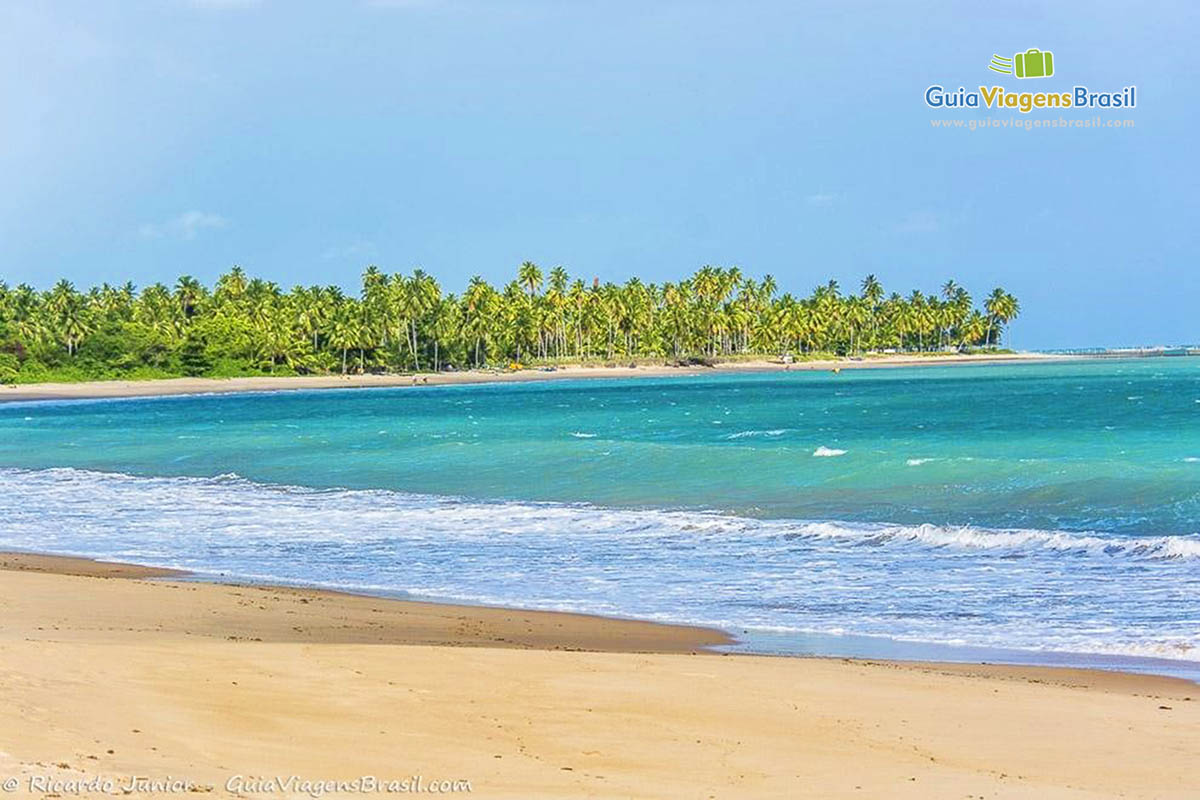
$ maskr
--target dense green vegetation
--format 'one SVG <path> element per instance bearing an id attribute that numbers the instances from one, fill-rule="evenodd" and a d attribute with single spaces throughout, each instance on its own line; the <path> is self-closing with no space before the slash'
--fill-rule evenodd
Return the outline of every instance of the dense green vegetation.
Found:
<path id="1" fill-rule="evenodd" d="M 516 279 L 498 290 L 476 276 L 461 295 L 444 295 L 436 279 L 421 271 L 389 276 L 373 266 L 364 271 L 359 297 L 348 296 L 335 286 L 296 286 L 286 293 L 274 283 L 250 278 L 237 266 L 219 278 L 211 290 L 187 275 L 170 287 L 158 283 L 138 291 L 132 284 L 99 286 L 82 293 L 64 279 L 47 291 L 0 282 L 0 381 L 32 381 L 377 371 L 435 370 L 544 362 L 655 358 L 671 360 L 759 355 L 804 357 L 820 354 L 854 355 L 887 350 L 926 352 L 996 346 L 1019 308 L 1014 296 L 995 288 L 978 310 L 963 287 L 949 280 L 938 294 L 887 295 L 873 275 L 864 279 L 858 294 L 843 294 L 832 280 L 806 297 L 778 294 L 774 278 L 750 279 L 739 270 L 704 267 L 685 280 L 655 286 L 634 278 L 622 285 L 572 280 L 561 266 L 545 275 L 534 263 L 521 264 Z"/>

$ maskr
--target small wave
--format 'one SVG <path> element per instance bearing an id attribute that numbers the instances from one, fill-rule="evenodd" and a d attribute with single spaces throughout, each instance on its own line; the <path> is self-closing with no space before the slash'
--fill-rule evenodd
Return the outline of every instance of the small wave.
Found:
<path id="1" fill-rule="evenodd" d="M 777 437 L 787 433 L 789 429 L 771 429 L 769 430 L 749 430 L 737 432 L 723 437 L 727 440 L 765 436 L 766 437 Z"/>
<path id="2" fill-rule="evenodd" d="M 815 457 L 834 457 L 844 455 L 847 451 L 843 449 L 829 448 L 822 445 L 815 450 L 812 455 Z"/>
<path id="3" fill-rule="evenodd" d="M 929 462 L 935 459 L 931 458 L 911 458 L 906 461 L 907 466 L 919 466 Z"/>
<path id="4" fill-rule="evenodd" d="M 696 510 L 609 507 L 586 504 L 471 499 L 379 489 L 320 488 L 260 483 L 231 472 L 215 477 L 152 477 L 61 468 L 38 470 L 0 468 L 0 547 L 84 555 L 217 573 L 385 593 L 405 592 L 435 598 L 477 595 L 508 606 L 547 607 L 683 622 L 721 619 L 728 630 L 767 626 L 881 636 L 890 639 L 1083 652 L 1136 652 L 1189 660 L 1200 657 L 1195 629 L 1200 569 L 1200 535 L 1143 536 L 1051 530 L 759 518 Z M 569 563 L 559 582 L 537 579 Z"/>
<path id="5" fill-rule="evenodd" d="M 608 535 L 650 537 L 690 534 L 734 539 L 813 538 L 872 544 L 904 543 L 986 550 L 1051 550 L 1113 557 L 1200 558 L 1200 534 L 1137 536 L 1041 529 L 1004 529 L 930 524 L 910 525 L 829 520 L 761 519 L 704 511 L 614 508 L 576 503 L 471 500 L 453 496 L 416 494 L 387 489 L 320 488 L 255 482 L 234 471 L 210 477 L 155 477 L 58 467 L 39 470 L 0 467 L 0 498 L 22 498 L 19 508 L 52 508 L 66 500 L 129 510 L 130 515 L 177 518 L 190 529 L 189 513 L 202 513 L 207 518 L 226 511 L 237 517 L 243 512 L 230 510 L 253 506 L 266 523 L 274 516 L 300 516 L 316 523 L 315 516 L 328 513 L 337 517 L 337 529 L 362 517 L 364 505 L 372 508 L 371 516 L 390 518 L 403 527 L 455 529 L 461 524 L 471 529 L 486 530 L 498 523 L 506 530 L 519 523 L 532 533 L 605 531 Z M 45 513 L 28 517 L 31 523 L 50 525 Z M 10 510 L 17 512 L 15 499 Z"/>
<path id="6" fill-rule="evenodd" d="M 1174 639 L 1167 641 L 1145 642 L 1114 642 L 1103 639 L 1093 639 L 1080 642 L 1071 642 L 1066 645 L 1058 645 L 1054 643 L 1034 649 L 1038 651 L 1052 651 L 1070 648 L 1078 651 L 1130 656 L 1141 658 L 1195 661 L 1200 653 L 1200 647 L 1186 640 Z"/>
<path id="7" fill-rule="evenodd" d="M 801 523 L 795 535 L 854 540 L 860 543 L 879 545 L 895 542 L 917 543 L 936 548 L 955 548 L 1025 552 L 1044 550 L 1098 556 L 1129 556 L 1156 559 L 1183 559 L 1200 558 L 1200 535 L 1142 537 L 1120 536 L 1101 536 L 1093 534 L 1029 529 L 1000 530 L 966 526 L 956 527 L 927 524 L 912 526 L 859 524 L 838 522 Z"/>
<path id="8" fill-rule="evenodd" d="M 593 433 L 585 432 L 572 432 L 570 435 L 575 438 L 586 439 L 596 438 L 597 434 Z"/>

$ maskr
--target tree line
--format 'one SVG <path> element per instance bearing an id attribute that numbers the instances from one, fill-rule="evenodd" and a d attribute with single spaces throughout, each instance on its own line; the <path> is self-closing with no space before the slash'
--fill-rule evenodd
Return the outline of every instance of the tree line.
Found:
<path id="1" fill-rule="evenodd" d="M 935 293 L 888 294 L 873 274 L 865 277 L 856 293 L 843 293 L 836 280 L 823 284 L 806 297 L 779 292 L 774 277 L 751 278 L 737 268 L 704 267 L 684 280 L 654 284 L 633 278 L 620 285 L 571 278 L 563 267 L 544 271 L 529 261 L 500 289 L 475 276 L 461 294 L 446 294 L 434 277 L 422 271 L 389 275 L 372 265 L 365 270 L 357 297 L 336 286 L 296 286 L 286 292 L 274 282 L 250 277 L 238 266 L 221 275 L 211 289 L 187 275 L 169 286 L 158 282 L 139 290 L 131 283 L 80 290 L 64 279 L 46 291 L 0 281 L 0 380 L 17 381 L 382 371 L 431 371 L 526 364 L 651 358 L 669 360 L 828 355 L 853 356 L 882 351 L 927 352 L 999 346 L 1006 327 L 1020 313 L 1017 299 L 998 287 L 977 307 L 965 289 L 950 279 Z"/>

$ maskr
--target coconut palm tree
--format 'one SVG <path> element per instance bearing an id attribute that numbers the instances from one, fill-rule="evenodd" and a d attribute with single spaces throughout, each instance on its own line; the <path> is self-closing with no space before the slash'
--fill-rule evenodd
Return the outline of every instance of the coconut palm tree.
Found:
<path id="1" fill-rule="evenodd" d="M 1020 307 L 1016 298 L 1001 288 L 997 287 L 989 295 L 984 305 L 988 316 L 987 344 L 999 344 L 1000 337 L 1004 326 L 1008 324 L 1019 315 Z M 996 334 L 996 339 L 993 343 L 993 330 Z"/>
<path id="2" fill-rule="evenodd" d="M 191 319 L 197 312 L 199 304 L 205 297 L 207 293 L 203 285 L 193 277 L 186 275 L 179 278 L 176 284 L 175 298 L 182 316 L 187 319 Z"/>
<path id="3" fill-rule="evenodd" d="M 445 297 L 434 277 L 420 270 L 389 276 L 373 264 L 364 270 L 358 295 L 350 298 L 338 287 L 294 287 L 285 295 L 275 283 L 248 276 L 239 266 L 220 276 L 211 292 L 191 276 L 181 276 L 171 287 L 155 283 L 137 293 L 131 284 L 98 286 L 81 292 L 65 280 L 44 292 L 0 282 L 0 351 L 55 365 L 72 360 L 97 329 L 124 349 L 106 369 L 118 371 L 141 360 L 199 374 L 214 360 L 248 371 L 275 371 L 281 364 L 297 370 L 348 370 L 354 354 L 360 370 L 375 365 L 441 369 L 447 361 L 477 365 L 529 358 L 583 358 L 722 356 L 744 353 L 837 352 L 856 354 L 886 347 L 925 350 L 950 346 L 996 345 L 1021 309 L 1015 297 L 998 287 L 977 311 L 965 289 L 950 279 L 934 294 L 887 295 L 875 275 L 866 276 L 857 295 L 844 296 L 834 280 L 818 286 L 810 295 L 781 294 L 772 275 L 757 281 L 737 267 L 704 266 L 689 277 L 656 285 L 634 277 L 620 285 L 574 279 L 560 266 L 546 276 L 530 261 L 500 291 L 476 276 L 461 295 Z M 94 354 L 75 363 L 94 364 Z"/>
<path id="4" fill-rule="evenodd" d="M 94 329 L 87 304 L 69 281 L 60 280 L 46 296 L 45 307 L 50 316 L 50 329 L 54 332 L 55 338 L 65 346 L 69 357 L 73 355 L 85 336 Z"/>
<path id="5" fill-rule="evenodd" d="M 972 311 L 959 328 L 959 347 L 962 348 L 985 341 L 989 333 L 989 320 L 977 311 Z"/>
<path id="6" fill-rule="evenodd" d="M 412 355 L 415 369 L 420 371 L 420 363 L 418 339 L 418 323 L 440 300 L 441 290 L 436 280 L 418 268 L 404 285 L 402 307 L 403 312 L 408 321 Z"/>
<path id="7" fill-rule="evenodd" d="M 535 296 L 540 290 L 543 283 L 543 276 L 541 271 L 534 262 L 526 261 L 520 265 L 518 272 L 518 281 L 520 285 L 526 289 L 531 297 Z"/>
<path id="8" fill-rule="evenodd" d="M 329 343 L 341 352 L 341 374 L 346 375 L 348 366 L 348 350 L 359 348 L 365 334 L 362 316 L 362 312 L 359 302 L 353 299 L 347 299 L 336 307 L 329 323 Z"/>
<path id="9" fill-rule="evenodd" d="M 474 354 L 473 365 L 478 368 L 484 364 L 480 353 L 486 353 L 490 338 L 490 318 L 495 309 L 495 290 L 479 276 L 473 276 L 463 297 L 465 315 L 464 332 L 473 346 Z"/>
<path id="10" fill-rule="evenodd" d="M 214 299 L 218 305 L 236 305 L 241 299 L 246 290 L 247 282 L 245 273 L 240 266 L 235 265 L 229 272 L 218 277 L 214 293 Z"/>

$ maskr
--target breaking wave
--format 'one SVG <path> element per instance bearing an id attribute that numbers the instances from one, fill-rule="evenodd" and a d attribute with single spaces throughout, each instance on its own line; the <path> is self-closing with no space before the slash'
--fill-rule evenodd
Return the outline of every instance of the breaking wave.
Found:
<path id="1" fill-rule="evenodd" d="M 781 436 L 788 432 L 788 429 L 771 429 L 767 430 L 747 430 L 734 433 L 724 436 L 725 439 L 733 440 L 746 438 L 763 437 L 773 438 Z"/>
<path id="2" fill-rule="evenodd" d="M 325 489 L 256 483 L 233 473 L 207 477 L 149 477 L 58 468 L 44 470 L 0 469 L 0 547 L 108 558 L 265 580 L 306 583 L 353 589 L 721 625 L 731 629 L 835 631 L 897 639 L 997 647 L 1200 658 L 1200 633 L 1187 623 L 1200 617 L 1200 534 L 1141 536 L 1092 532 L 753 518 L 706 511 L 612 508 L 581 504 L 473 500 L 381 490 Z"/>
<path id="3" fill-rule="evenodd" d="M 582 534 L 599 532 L 641 538 L 691 533 L 699 537 L 728 536 L 746 539 L 833 540 L 861 546 L 903 545 L 1021 553 L 1045 551 L 1113 558 L 1200 559 L 1200 533 L 1149 537 L 1028 529 L 992 529 L 969 526 L 913 525 L 838 521 L 757 519 L 704 511 L 608 508 L 586 504 L 473 500 L 375 489 L 328 489 L 257 483 L 232 472 L 209 477 L 149 477 L 66 468 L 32 470 L 0 468 L 0 499 L 0 512 L 10 520 L 0 528 L 0 541 L 16 546 L 16 535 L 37 526 L 37 517 L 95 507 L 94 519 L 78 518 L 77 524 L 119 529 L 150 518 L 181 525 L 221 522 L 223 531 L 263 530 L 273 521 L 280 536 L 337 527 L 329 535 L 375 534 L 384 522 L 404 531 L 416 528 L 450 532 L 483 528 L 521 534 Z"/>

